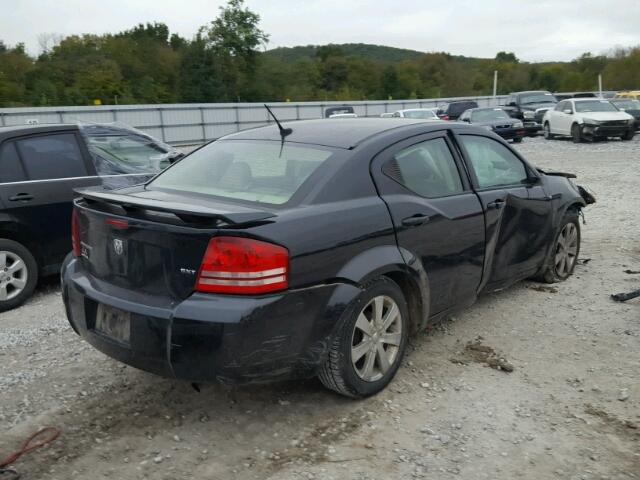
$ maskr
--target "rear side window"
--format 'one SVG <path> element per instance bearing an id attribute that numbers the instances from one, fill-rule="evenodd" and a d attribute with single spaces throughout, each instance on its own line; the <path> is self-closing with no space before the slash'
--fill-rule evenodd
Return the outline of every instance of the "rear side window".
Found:
<path id="1" fill-rule="evenodd" d="M 397 153 L 389 163 L 384 168 L 383 172 L 413 192 L 423 197 L 432 198 L 447 196 L 462 193 L 463 189 L 460 177 L 453 157 L 444 139 L 436 138 L 409 147 Z"/>
<path id="2" fill-rule="evenodd" d="M 212 143 L 194 152 L 165 171 L 149 184 L 147 188 L 161 188 L 193 192 L 234 199 L 273 204 L 282 204 L 287 202 L 314 171 L 333 155 L 331 150 L 315 146 L 286 144 L 281 148 L 280 142 L 264 141 L 221 141 Z"/>
<path id="3" fill-rule="evenodd" d="M 7 142 L 0 147 L 0 183 L 4 183 L 25 181 L 26 177 L 14 144 L 13 142 Z"/>
<path id="4" fill-rule="evenodd" d="M 87 171 L 75 135 L 70 133 L 32 137 L 16 141 L 18 150 L 29 180 L 39 180 L 76 177 L 87 176 Z"/>
<path id="5" fill-rule="evenodd" d="M 521 185 L 528 177 L 526 168 L 522 161 L 513 154 L 507 147 L 496 141 L 486 137 L 467 135 L 461 135 L 460 137 L 476 176 L 479 188 L 488 188 L 502 186 Z"/>

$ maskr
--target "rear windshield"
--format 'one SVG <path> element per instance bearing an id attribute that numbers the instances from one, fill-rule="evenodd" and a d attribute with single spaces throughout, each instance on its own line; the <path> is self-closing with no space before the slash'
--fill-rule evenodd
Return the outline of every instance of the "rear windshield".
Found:
<path id="1" fill-rule="evenodd" d="M 407 110 L 403 112 L 405 118 L 420 119 L 427 119 L 438 118 L 436 114 L 431 110 Z"/>
<path id="2" fill-rule="evenodd" d="M 471 112 L 471 120 L 474 122 L 479 122 L 495 120 L 506 119 L 510 119 L 510 118 L 503 109 L 496 108 L 496 109 L 479 110 Z"/>
<path id="3" fill-rule="evenodd" d="M 306 179 L 334 153 L 330 149 L 315 146 L 285 143 L 282 149 L 279 142 L 267 141 L 232 141 L 214 142 L 192 153 L 157 177 L 146 186 L 150 189 L 159 188 L 200 193 L 226 198 L 273 204 L 283 204 L 290 200 Z"/>

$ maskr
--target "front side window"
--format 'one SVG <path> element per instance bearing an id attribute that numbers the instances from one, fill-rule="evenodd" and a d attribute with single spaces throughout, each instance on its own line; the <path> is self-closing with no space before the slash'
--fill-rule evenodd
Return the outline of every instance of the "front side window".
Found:
<path id="1" fill-rule="evenodd" d="M 79 146 L 75 135 L 71 133 L 64 133 L 31 137 L 17 141 L 17 147 L 29 180 L 41 180 L 87 176 L 87 172 Z"/>
<path id="2" fill-rule="evenodd" d="M 496 141 L 486 137 L 467 135 L 460 135 L 461 140 L 477 179 L 479 188 L 487 188 L 523 184 L 528 177 L 526 168 L 522 161 L 513 154 L 507 147 Z"/>
<path id="3" fill-rule="evenodd" d="M 463 186 L 453 157 L 446 142 L 443 138 L 437 138 L 411 146 L 395 154 L 392 160 L 383 168 L 386 174 L 413 192 L 424 197 L 433 198 L 453 195 L 463 192 Z"/>
<path id="4" fill-rule="evenodd" d="M 285 144 L 282 148 L 279 142 L 267 141 L 232 141 L 214 142 L 194 152 L 162 173 L 147 185 L 148 189 L 167 189 L 205 194 L 225 198 L 272 204 L 284 204 L 291 198 L 312 173 L 333 155 L 332 150 L 317 146 Z"/>

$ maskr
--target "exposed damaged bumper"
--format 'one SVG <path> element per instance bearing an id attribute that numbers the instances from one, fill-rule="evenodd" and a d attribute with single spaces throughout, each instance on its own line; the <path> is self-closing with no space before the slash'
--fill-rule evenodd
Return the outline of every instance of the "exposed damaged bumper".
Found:
<path id="1" fill-rule="evenodd" d="M 63 267 L 63 295 L 69 320 L 75 331 L 96 348 L 111 357 L 131 366 L 163 376 L 193 381 L 218 381 L 226 383 L 242 383 L 312 377 L 325 359 L 329 342 L 336 324 L 346 304 L 361 291 L 356 287 L 348 284 L 334 284 L 289 291 L 280 294 L 249 298 L 245 296 L 195 294 L 181 302 L 170 304 L 155 303 L 153 298 L 141 298 L 135 302 L 121 300 L 122 296 L 93 279 L 89 280 L 76 266 L 76 260 L 69 257 Z M 113 339 L 96 329 L 97 308 L 101 304 L 120 309 L 130 316 L 130 334 L 127 342 Z"/>

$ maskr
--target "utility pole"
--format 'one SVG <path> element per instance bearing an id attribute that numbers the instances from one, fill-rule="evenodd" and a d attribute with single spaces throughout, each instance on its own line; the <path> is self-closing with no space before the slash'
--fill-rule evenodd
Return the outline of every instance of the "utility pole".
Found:
<path id="1" fill-rule="evenodd" d="M 602 74 L 599 74 L 598 76 L 599 94 L 600 98 L 603 98 L 602 80 Z"/>
<path id="2" fill-rule="evenodd" d="M 496 69 L 494 72 L 493 92 L 493 94 L 494 99 L 497 95 L 497 86 L 498 76 L 498 72 Z"/>

